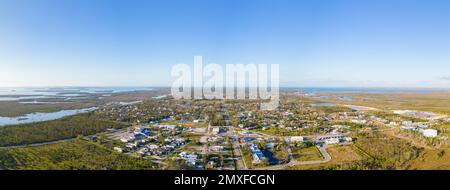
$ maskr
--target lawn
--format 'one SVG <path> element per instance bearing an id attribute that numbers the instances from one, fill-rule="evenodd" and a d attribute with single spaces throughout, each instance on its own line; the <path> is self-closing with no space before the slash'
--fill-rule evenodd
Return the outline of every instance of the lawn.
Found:
<path id="1" fill-rule="evenodd" d="M 293 147 L 291 148 L 294 159 L 298 160 L 299 161 L 309 161 L 318 160 L 322 160 L 323 158 L 316 146 L 310 146 L 312 147 L 304 148 L 295 148 Z"/>

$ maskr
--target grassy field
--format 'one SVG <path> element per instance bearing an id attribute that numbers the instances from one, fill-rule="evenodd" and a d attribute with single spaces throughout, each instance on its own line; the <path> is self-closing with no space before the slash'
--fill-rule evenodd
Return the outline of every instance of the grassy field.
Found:
<path id="1" fill-rule="evenodd" d="M 334 168 L 338 166 L 338 165 L 351 164 L 355 162 L 361 161 L 363 159 L 352 146 L 333 146 L 335 147 L 331 147 L 327 148 L 328 153 L 331 155 L 332 159 L 330 162 L 325 163 L 321 164 L 303 165 L 298 165 L 288 169 L 305 170 L 317 170 L 321 169 Z M 315 147 L 311 147 L 309 148 L 313 148 Z M 317 152 L 318 153 L 313 153 L 315 154 L 319 153 Z"/>
<path id="2" fill-rule="evenodd" d="M 310 146 L 312 147 L 304 148 L 291 148 L 294 159 L 298 160 L 299 161 L 308 161 L 317 160 L 321 160 L 323 159 L 322 156 L 318 150 L 315 146 Z"/>
<path id="3" fill-rule="evenodd" d="M 60 143 L 56 144 L 36 147 L 2 149 L 0 149 L 0 169 L 48 170 L 119 170 L 152 169 L 157 165 L 151 162 L 135 158 L 122 154 L 116 153 L 111 150 L 106 148 L 101 145 L 89 141 L 81 140 L 72 140 L 74 141 Z"/>
<path id="4" fill-rule="evenodd" d="M 362 133 L 357 137 L 358 139 L 355 145 L 357 147 L 366 154 L 370 156 L 377 165 L 375 169 L 404 169 L 406 163 L 418 157 L 423 149 L 413 145 L 408 141 L 404 139 L 393 137 L 385 134 L 379 133 Z"/>
<path id="5" fill-rule="evenodd" d="M 429 111 L 446 114 L 450 114 L 450 93 L 445 93 L 443 92 L 439 93 L 434 93 L 336 93 L 330 94 L 334 96 L 345 96 L 350 97 L 354 100 L 350 101 L 346 101 L 337 99 L 336 98 L 326 99 L 328 101 L 356 105 L 372 107 L 380 109 L 389 110 L 405 109 L 416 110 Z M 318 99 L 306 98 L 310 101 L 316 100 Z"/>
<path id="6" fill-rule="evenodd" d="M 419 157 L 407 163 L 406 168 L 406 169 L 419 170 L 449 170 L 450 168 L 450 148 L 445 149 L 425 150 Z"/>

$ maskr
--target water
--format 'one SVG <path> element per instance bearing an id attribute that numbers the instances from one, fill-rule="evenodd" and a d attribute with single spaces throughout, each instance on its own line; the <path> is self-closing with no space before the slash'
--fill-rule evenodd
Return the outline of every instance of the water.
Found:
<path id="1" fill-rule="evenodd" d="M 403 92 L 418 93 L 422 93 L 443 92 L 448 92 L 450 89 L 434 88 L 302 88 L 298 87 L 300 88 L 285 88 L 288 89 L 296 89 L 301 90 L 309 94 L 313 95 L 319 93 L 399 93 Z"/>
<path id="2" fill-rule="evenodd" d="M 15 117 L 0 117 L 0 126 L 9 125 L 23 124 L 37 122 L 48 121 L 58 119 L 66 116 L 75 115 L 77 114 L 89 112 L 94 110 L 98 108 L 95 107 L 90 108 L 77 109 L 69 110 L 63 110 L 55 112 L 47 113 L 41 113 L 39 112 L 27 114 L 23 116 Z"/>
<path id="3" fill-rule="evenodd" d="M 351 109 L 355 111 L 359 111 L 370 110 L 371 108 L 363 106 L 358 106 L 346 105 L 348 106 L 344 106 Z"/>
<path id="4" fill-rule="evenodd" d="M 163 99 L 169 96 L 170 95 L 162 95 L 158 96 L 152 98 L 154 99 Z"/>
<path id="5" fill-rule="evenodd" d="M 117 104 L 115 105 L 120 105 L 124 106 L 125 105 L 131 105 L 136 104 L 144 102 L 140 100 L 139 101 L 125 102 L 121 101 L 117 102 L 112 102 L 108 103 L 108 105 Z"/>
<path id="6" fill-rule="evenodd" d="M 0 101 L 18 101 L 28 99 L 38 99 L 47 98 L 47 96 L 17 96 L 13 97 L 9 96 L 3 96 L 5 97 L 0 97 Z"/>
<path id="7" fill-rule="evenodd" d="M 353 98 L 344 96 L 337 96 L 336 98 L 340 100 L 349 101 L 353 101 Z"/>
<path id="8" fill-rule="evenodd" d="M 311 103 L 310 105 L 314 107 L 328 107 L 337 106 L 337 104 L 333 103 Z"/>
<path id="9" fill-rule="evenodd" d="M 341 106 L 349 108 L 355 111 L 362 111 L 369 110 L 373 110 L 374 108 L 364 106 L 348 105 L 342 105 L 334 103 L 311 103 L 310 105 L 314 107 L 328 107 Z"/>
<path id="10" fill-rule="evenodd" d="M 111 94 L 127 92 L 142 91 L 150 91 L 154 89 L 146 87 L 69 87 L 47 88 L 11 88 L 0 88 L 0 101 L 15 101 L 30 102 L 21 100 L 31 100 L 51 98 L 56 99 L 63 99 L 66 101 L 76 99 L 84 99 L 92 95 L 110 96 Z"/>

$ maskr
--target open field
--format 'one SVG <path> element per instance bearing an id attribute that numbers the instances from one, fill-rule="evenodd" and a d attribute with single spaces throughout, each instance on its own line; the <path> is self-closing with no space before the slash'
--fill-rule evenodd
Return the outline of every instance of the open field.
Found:
<path id="1" fill-rule="evenodd" d="M 317 147 L 313 146 L 312 147 L 304 148 L 292 148 L 291 146 L 293 156 L 294 158 L 295 159 L 299 161 L 306 161 L 319 160 L 323 159 L 322 156 L 318 150 Z"/>
<path id="2" fill-rule="evenodd" d="M 335 98 L 325 99 L 331 101 L 340 103 L 372 107 L 385 110 L 416 110 L 429 111 L 438 113 L 449 114 L 450 112 L 450 93 L 438 92 L 432 93 L 326 93 L 329 95 L 338 96 L 342 96 L 351 97 L 353 101 L 348 101 L 342 100 Z M 307 98 L 307 101 L 316 101 L 322 99 Z"/>
<path id="3" fill-rule="evenodd" d="M 450 168 L 450 151 L 449 147 L 444 149 L 426 150 L 417 158 L 411 161 L 406 164 L 406 169 L 419 170 L 449 170 Z"/>
<path id="4" fill-rule="evenodd" d="M 361 156 L 356 152 L 352 146 L 335 146 L 327 148 L 328 153 L 330 154 L 332 158 L 331 161 L 323 164 L 305 165 L 299 165 L 286 169 L 305 170 L 315 170 L 320 169 L 333 168 L 337 166 L 338 165 L 350 164 L 354 162 L 360 161 L 362 160 L 362 156 Z"/>

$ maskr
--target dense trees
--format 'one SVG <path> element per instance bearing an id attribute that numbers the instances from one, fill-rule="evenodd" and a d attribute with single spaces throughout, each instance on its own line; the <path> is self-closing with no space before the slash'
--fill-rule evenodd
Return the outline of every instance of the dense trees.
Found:
<path id="1" fill-rule="evenodd" d="M 50 145 L 34 147 L 0 149 L 0 169 L 47 169 L 68 169 L 72 170 L 76 169 L 81 170 L 109 170 L 113 169 L 118 170 L 149 169 L 153 169 L 156 165 L 152 162 L 117 153 L 98 144 L 84 140 L 76 139 L 77 140 Z"/>
<path id="2" fill-rule="evenodd" d="M 108 128 L 119 128 L 124 126 L 124 124 L 116 122 L 100 119 L 97 117 L 95 113 L 87 113 L 83 114 L 65 117 L 61 119 L 51 121 L 27 124 L 0 127 L 0 146 L 6 146 L 30 144 L 52 141 L 77 137 L 79 135 L 90 135 L 104 131 Z"/>

